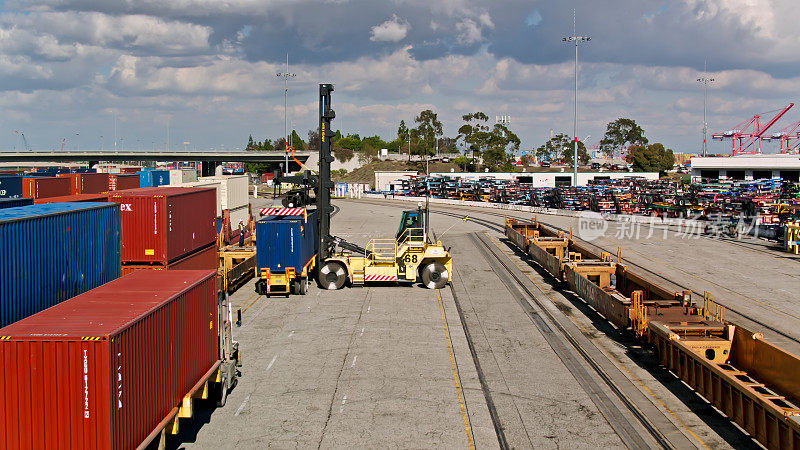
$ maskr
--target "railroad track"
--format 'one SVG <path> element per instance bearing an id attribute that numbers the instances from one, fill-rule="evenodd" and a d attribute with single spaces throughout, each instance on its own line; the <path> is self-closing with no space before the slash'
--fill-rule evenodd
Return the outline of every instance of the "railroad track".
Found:
<path id="1" fill-rule="evenodd" d="M 770 331 L 796 344 L 800 344 L 800 339 L 747 314 L 738 308 L 732 307 L 727 303 L 718 302 L 728 310 L 744 321 Z M 800 324 L 800 316 L 764 304 L 764 303 L 731 289 L 725 287 L 705 278 L 697 276 L 679 268 L 674 268 L 679 271 L 688 274 L 726 290 L 751 303 L 772 313 L 781 315 Z M 683 290 L 691 291 L 702 298 L 703 294 L 683 284 L 674 281 L 659 273 L 623 258 L 626 264 L 636 268 Z M 495 222 L 470 216 L 470 220 L 484 227 L 498 232 L 502 234 L 504 230 L 503 226 Z M 476 211 L 470 208 L 469 213 L 493 216 L 501 218 L 507 217 L 527 221 L 529 218 L 497 213 L 490 211 Z M 462 218 L 463 214 L 439 210 L 431 210 L 431 213 L 457 218 Z M 590 243 L 585 243 L 599 250 L 616 255 L 616 251 Z M 549 227 L 568 233 L 570 230 L 548 224 Z M 653 260 L 645 255 L 634 251 L 646 259 Z"/>
<path id="2" fill-rule="evenodd" d="M 515 266 L 509 256 L 487 235 L 472 233 L 470 237 L 488 264 L 508 290 L 516 299 L 522 309 L 607 420 L 626 446 L 630 448 L 685 448 L 693 445 L 675 425 L 643 395 L 603 352 L 593 345 L 569 318 L 555 310 L 546 290 L 531 279 L 527 279 L 519 266 Z M 485 397 L 490 398 L 489 388 L 482 381 Z M 460 301 L 453 290 L 455 301 L 461 317 Z M 477 354 L 472 354 L 477 363 L 475 367 L 480 367 Z M 502 429 L 502 424 L 495 422 L 495 429 Z M 469 337 L 467 323 L 462 319 L 466 332 Z M 493 421 L 498 420 L 493 413 Z"/>

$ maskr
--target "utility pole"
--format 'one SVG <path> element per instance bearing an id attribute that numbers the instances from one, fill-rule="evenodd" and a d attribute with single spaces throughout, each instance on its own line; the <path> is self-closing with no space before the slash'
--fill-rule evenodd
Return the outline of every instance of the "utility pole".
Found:
<path id="1" fill-rule="evenodd" d="M 115 154 L 117 151 L 117 129 L 116 112 L 113 113 L 114 121 L 114 148 Z"/>
<path id="2" fill-rule="evenodd" d="M 575 48 L 575 64 L 574 69 L 575 77 L 574 114 L 574 132 L 573 134 L 574 144 L 573 167 L 574 165 L 573 178 L 573 185 L 577 187 L 578 183 L 578 139 L 577 126 L 578 104 L 578 45 L 582 42 L 587 42 L 591 40 L 591 38 L 587 36 L 577 36 L 576 29 L 576 14 L 574 9 L 573 11 L 573 35 L 571 36 L 562 38 L 562 41 L 567 42 L 574 42 Z"/>
<path id="3" fill-rule="evenodd" d="M 289 72 L 289 56 L 287 52 L 286 59 L 286 71 L 277 73 L 276 76 L 284 79 L 284 92 L 285 96 L 284 107 L 284 126 L 285 148 L 285 156 L 284 175 L 288 174 L 288 145 L 289 140 L 288 133 L 287 108 L 288 100 L 288 79 L 296 76 L 296 74 Z"/>
<path id="4" fill-rule="evenodd" d="M 697 81 L 703 83 L 704 89 L 704 95 L 703 118 L 703 135 L 702 156 L 705 157 L 707 156 L 707 131 L 708 127 L 707 120 L 707 92 L 708 84 L 715 81 L 713 78 L 707 78 L 707 63 L 704 63 L 704 76 L 697 79 Z"/>

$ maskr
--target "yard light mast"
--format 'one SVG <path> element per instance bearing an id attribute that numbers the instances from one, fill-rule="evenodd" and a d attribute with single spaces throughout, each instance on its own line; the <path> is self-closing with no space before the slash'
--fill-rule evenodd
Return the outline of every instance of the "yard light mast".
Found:
<path id="1" fill-rule="evenodd" d="M 574 78 L 575 84 L 574 107 L 574 131 L 573 136 L 574 144 L 573 167 L 573 185 L 578 186 L 578 140 L 577 125 L 578 103 L 578 45 L 582 42 L 587 42 L 591 40 L 591 38 L 587 36 L 577 36 L 576 29 L 575 10 L 573 10 L 573 35 L 571 36 L 562 38 L 562 41 L 567 42 L 574 42 L 575 50 L 575 55 Z"/>

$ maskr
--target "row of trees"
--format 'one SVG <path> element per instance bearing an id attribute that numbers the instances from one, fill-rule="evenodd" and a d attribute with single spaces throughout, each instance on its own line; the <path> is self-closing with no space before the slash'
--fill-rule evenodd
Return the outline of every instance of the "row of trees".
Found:
<path id="1" fill-rule="evenodd" d="M 459 128 L 457 138 L 443 137 L 443 126 L 435 112 L 429 109 L 421 111 L 414 119 L 412 129 L 401 119 L 395 139 L 387 141 L 376 135 L 362 138 L 359 134 L 342 134 L 338 129 L 332 138 L 334 157 L 343 162 L 358 155 L 360 162 L 365 163 L 378 156 L 379 149 L 387 149 L 392 153 L 403 153 L 408 155 L 409 162 L 415 156 L 421 157 L 440 153 L 456 153 L 458 144 L 464 149 L 464 155 L 454 161 L 468 170 L 484 169 L 508 171 L 513 169 L 514 153 L 520 148 L 520 139 L 505 125 L 500 123 L 490 124 L 488 115 L 480 111 L 463 115 L 464 124 Z M 621 118 L 608 124 L 599 148 L 608 155 L 627 148 L 629 161 L 637 171 L 656 171 L 663 172 L 672 167 L 672 151 L 658 143 L 649 145 L 643 129 L 633 119 Z M 573 164 L 573 139 L 564 132 L 553 136 L 533 152 L 542 160 Z M 293 130 L 291 136 L 292 145 L 296 150 L 319 151 L 319 130 L 309 130 L 306 142 Z M 285 141 L 283 137 L 273 140 L 255 141 L 251 135 L 246 148 L 250 151 L 276 150 L 285 148 Z M 578 158 L 580 164 L 588 164 L 590 157 L 584 143 L 578 141 Z M 527 154 L 522 157 L 522 161 L 527 164 L 533 159 Z M 258 166 L 250 169 L 263 169 Z"/>

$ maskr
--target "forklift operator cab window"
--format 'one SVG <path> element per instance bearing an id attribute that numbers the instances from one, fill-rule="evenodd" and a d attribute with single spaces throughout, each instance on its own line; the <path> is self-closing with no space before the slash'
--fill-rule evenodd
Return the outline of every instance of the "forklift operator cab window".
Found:
<path id="1" fill-rule="evenodd" d="M 420 213 L 417 211 L 404 211 L 401 221 L 400 226 L 397 233 L 396 239 L 400 238 L 405 230 L 409 228 L 423 228 L 423 226 Z M 420 229 L 420 236 L 422 232 Z"/>

